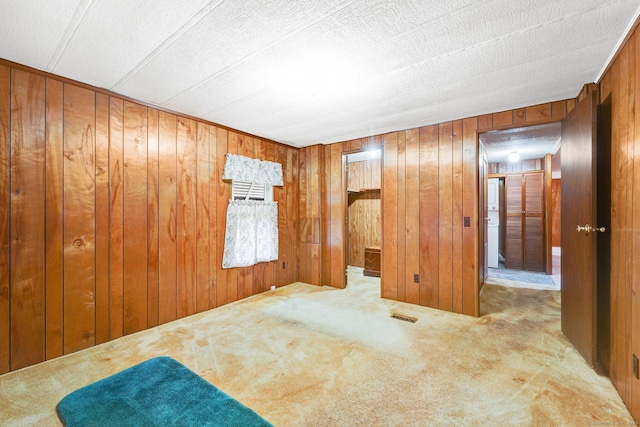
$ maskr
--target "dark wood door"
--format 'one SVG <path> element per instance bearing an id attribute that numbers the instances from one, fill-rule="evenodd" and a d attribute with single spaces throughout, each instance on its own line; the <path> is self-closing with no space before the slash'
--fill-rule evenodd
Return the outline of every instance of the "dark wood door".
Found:
<path id="1" fill-rule="evenodd" d="M 593 91 L 586 96 L 566 117 L 562 122 L 561 190 L 562 194 L 561 207 L 561 293 L 562 297 L 561 314 L 562 331 L 588 363 L 593 367 L 596 360 L 596 312 L 597 249 L 596 240 L 599 233 L 587 227 L 597 227 L 597 170 L 596 166 L 597 134 L 596 130 L 597 92 Z"/>

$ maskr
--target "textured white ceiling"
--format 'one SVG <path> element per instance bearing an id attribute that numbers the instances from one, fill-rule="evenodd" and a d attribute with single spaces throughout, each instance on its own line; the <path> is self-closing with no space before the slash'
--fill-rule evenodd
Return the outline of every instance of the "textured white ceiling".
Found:
<path id="1" fill-rule="evenodd" d="M 539 159 L 543 158 L 547 153 L 556 154 L 560 147 L 561 135 L 561 126 L 559 122 L 547 124 L 499 131 L 491 131 L 480 134 L 480 140 L 484 145 L 487 152 L 487 159 L 489 163 L 496 163 L 507 162 L 509 154 L 516 151 L 520 156 L 520 160 Z"/>
<path id="2" fill-rule="evenodd" d="M 295 146 L 329 143 L 577 96 L 582 84 L 594 81 L 637 13 L 639 0 L 395 0 L 227 0 L 189 0 L 2 0 L 0 19 L 0 57 L 100 87 L 156 105 Z"/>

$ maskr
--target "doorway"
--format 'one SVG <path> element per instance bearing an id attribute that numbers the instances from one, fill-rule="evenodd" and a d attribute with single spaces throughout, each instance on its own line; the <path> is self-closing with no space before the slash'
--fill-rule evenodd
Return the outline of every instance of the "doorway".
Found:
<path id="1" fill-rule="evenodd" d="M 381 269 L 382 225 L 381 198 L 382 178 L 382 152 L 380 148 L 373 148 L 364 151 L 360 151 L 343 154 L 343 161 L 346 166 L 345 186 L 344 190 L 346 199 L 345 214 L 345 264 L 347 268 L 347 287 L 352 278 L 365 277 L 376 279 L 379 287 Z M 370 279 L 367 283 L 373 283 Z"/>
<path id="2" fill-rule="evenodd" d="M 559 238 L 560 200 L 560 187 L 561 173 L 560 168 L 561 126 L 560 122 L 487 132 L 479 134 L 479 142 L 486 152 L 487 165 L 484 201 L 486 208 L 485 220 L 486 224 L 487 276 L 496 279 L 529 284 L 533 288 L 560 290 L 560 265 L 561 243 Z"/>

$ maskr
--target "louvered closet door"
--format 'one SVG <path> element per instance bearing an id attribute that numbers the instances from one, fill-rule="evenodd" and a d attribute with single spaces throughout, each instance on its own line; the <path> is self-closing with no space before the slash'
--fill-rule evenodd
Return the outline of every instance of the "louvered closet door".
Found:
<path id="1" fill-rule="evenodd" d="M 544 213 L 544 173 L 540 171 L 522 173 L 508 174 L 505 179 L 506 197 L 506 216 L 505 267 L 511 269 L 535 271 L 544 271 L 544 231 L 543 227 Z"/>
<path id="2" fill-rule="evenodd" d="M 505 254 L 505 267 L 509 269 L 515 269 L 519 270 L 523 269 L 523 191 L 522 186 L 524 177 L 520 174 L 510 174 L 505 176 L 505 187 L 506 225 Z"/>
<path id="3" fill-rule="evenodd" d="M 524 196 L 524 245 L 523 262 L 525 270 L 534 271 L 544 271 L 544 234 L 543 230 L 544 202 L 543 192 L 544 188 L 544 176 L 543 172 L 523 173 L 524 186 L 523 188 Z"/>

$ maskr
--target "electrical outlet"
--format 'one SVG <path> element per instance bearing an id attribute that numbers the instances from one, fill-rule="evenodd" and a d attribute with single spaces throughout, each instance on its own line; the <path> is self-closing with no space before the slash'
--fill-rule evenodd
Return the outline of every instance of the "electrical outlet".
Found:
<path id="1" fill-rule="evenodd" d="M 414 279 L 413 277 L 414 283 L 419 283 L 419 274 L 414 274 Z"/>
<path id="2" fill-rule="evenodd" d="M 470 227 L 470 217 L 464 217 L 464 227 Z"/>
<path id="3" fill-rule="evenodd" d="M 639 375 L 638 358 L 634 353 L 633 356 L 633 360 L 632 365 L 633 375 L 638 379 L 640 379 Z"/>
<path id="4" fill-rule="evenodd" d="M 274 285 L 273 284 L 270 288 L 271 292 L 272 291 L 276 290 L 276 286 Z"/>

